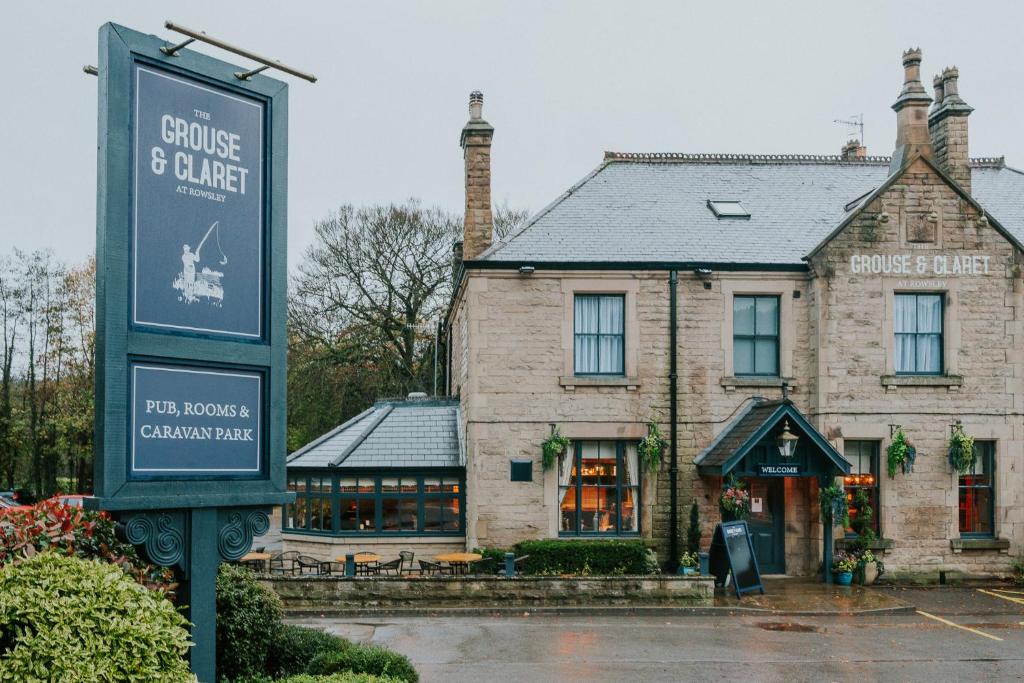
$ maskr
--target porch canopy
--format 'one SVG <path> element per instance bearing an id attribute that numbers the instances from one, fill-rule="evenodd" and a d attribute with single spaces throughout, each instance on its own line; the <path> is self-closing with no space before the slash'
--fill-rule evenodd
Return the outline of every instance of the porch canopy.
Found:
<path id="1" fill-rule="evenodd" d="M 789 399 L 771 400 L 755 397 L 694 460 L 701 476 L 724 476 L 731 474 L 741 477 L 815 477 L 824 482 L 836 476 L 849 474 L 851 464 L 810 424 Z M 787 458 L 780 456 L 777 439 L 787 425 L 792 434 L 799 437 L 794 455 Z"/>

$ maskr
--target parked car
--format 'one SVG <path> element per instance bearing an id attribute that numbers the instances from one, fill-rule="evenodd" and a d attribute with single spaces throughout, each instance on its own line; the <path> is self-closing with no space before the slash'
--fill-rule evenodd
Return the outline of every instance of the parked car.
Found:
<path id="1" fill-rule="evenodd" d="M 0 518 L 4 517 L 9 512 L 17 510 L 26 510 L 31 509 L 31 505 L 23 505 L 9 497 L 4 496 L 0 496 Z"/>
<path id="2" fill-rule="evenodd" d="M 0 490 L 0 498 L 6 498 L 14 501 L 20 505 L 32 505 L 37 502 L 37 498 L 29 491 L 23 488 L 16 488 L 9 490 Z"/>
<path id="3" fill-rule="evenodd" d="M 84 499 L 92 497 L 85 494 L 60 494 L 49 499 L 49 500 L 62 503 L 69 506 L 79 508 L 83 507 L 83 503 Z"/>

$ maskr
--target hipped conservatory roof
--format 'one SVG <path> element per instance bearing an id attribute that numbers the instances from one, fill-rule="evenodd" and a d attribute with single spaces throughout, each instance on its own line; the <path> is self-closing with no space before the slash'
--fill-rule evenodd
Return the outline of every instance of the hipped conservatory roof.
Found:
<path id="1" fill-rule="evenodd" d="M 825 472 L 834 467 L 837 472 L 848 474 L 852 466 L 800 412 L 789 399 L 769 400 L 755 396 L 743 409 L 704 450 L 697 455 L 694 461 L 700 475 L 723 476 L 732 471 L 753 448 L 775 433 L 783 420 L 787 420 L 795 433 L 809 441 L 813 458 L 819 465 L 813 469 Z"/>
<path id="2" fill-rule="evenodd" d="M 287 461 L 287 468 L 327 468 L 350 469 L 408 468 L 456 468 L 465 466 L 464 443 L 458 402 L 453 400 L 427 399 L 384 400 L 289 455 Z"/>

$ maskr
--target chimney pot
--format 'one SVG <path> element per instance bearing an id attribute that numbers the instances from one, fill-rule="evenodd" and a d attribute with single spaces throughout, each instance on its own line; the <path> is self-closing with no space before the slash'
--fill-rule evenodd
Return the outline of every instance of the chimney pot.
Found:
<path id="1" fill-rule="evenodd" d="M 958 82 L 959 72 L 956 66 L 952 66 L 943 70 L 942 76 L 944 92 L 947 97 L 959 98 L 958 89 Z"/>
<path id="2" fill-rule="evenodd" d="M 933 87 L 935 95 L 935 101 L 933 111 L 941 107 L 944 97 L 944 80 L 942 74 L 936 74 L 933 79 Z"/>
<path id="3" fill-rule="evenodd" d="M 481 91 L 474 91 L 470 93 L 469 104 L 470 120 L 481 120 L 482 118 L 483 95 Z"/>

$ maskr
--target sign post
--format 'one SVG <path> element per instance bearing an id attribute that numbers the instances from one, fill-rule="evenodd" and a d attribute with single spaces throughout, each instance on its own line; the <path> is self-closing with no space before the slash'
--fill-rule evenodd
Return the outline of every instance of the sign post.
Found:
<path id="1" fill-rule="evenodd" d="M 166 41 L 107 23 L 99 31 L 99 132 L 97 218 L 97 361 L 95 498 L 89 505 L 118 514 L 127 536 L 153 563 L 178 568 L 193 627 L 191 665 L 201 682 L 215 682 L 215 579 L 220 560 L 238 560 L 250 549 L 253 537 L 268 531 L 270 507 L 288 502 L 285 476 L 287 84 L 261 75 L 236 76 L 240 67 L 188 50 L 166 50 Z"/>

